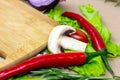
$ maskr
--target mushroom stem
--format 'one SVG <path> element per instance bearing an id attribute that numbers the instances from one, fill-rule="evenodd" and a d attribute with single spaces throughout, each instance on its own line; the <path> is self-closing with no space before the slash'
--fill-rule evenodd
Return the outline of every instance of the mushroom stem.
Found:
<path id="1" fill-rule="evenodd" d="M 64 36 L 62 38 L 61 36 L 60 42 L 60 46 L 61 44 L 62 48 L 67 49 L 78 51 L 85 52 L 85 51 L 87 44 L 87 43 L 80 41 L 70 37 Z"/>

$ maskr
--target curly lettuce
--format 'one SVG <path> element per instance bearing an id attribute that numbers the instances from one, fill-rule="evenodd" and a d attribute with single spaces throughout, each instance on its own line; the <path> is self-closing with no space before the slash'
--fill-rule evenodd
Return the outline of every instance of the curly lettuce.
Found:
<path id="1" fill-rule="evenodd" d="M 80 27 L 80 26 L 77 22 L 77 21 L 71 19 L 66 17 L 62 16 L 63 11 L 61 7 L 55 7 L 53 10 L 52 8 L 48 14 L 48 18 L 49 17 L 58 22 L 59 24 L 64 25 L 68 25 L 74 27 L 75 29 L 79 29 Z"/>

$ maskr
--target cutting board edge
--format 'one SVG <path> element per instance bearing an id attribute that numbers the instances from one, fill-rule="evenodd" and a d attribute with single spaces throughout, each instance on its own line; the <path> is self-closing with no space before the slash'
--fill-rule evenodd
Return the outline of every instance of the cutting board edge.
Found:
<path id="1" fill-rule="evenodd" d="M 33 51 L 27 54 L 25 54 L 21 56 L 18 57 L 20 58 L 14 58 L 16 59 L 12 60 L 9 58 L 4 61 L 1 61 L 0 64 L 1 65 L 3 66 L 0 66 L 0 71 L 4 69 L 9 68 L 11 65 L 11 67 L 15 65 L 25 61 L 26 60 L 30 59 L 32 57 L 36 57 L 34 56 L 40 53 L 38 52 L 40 52 L 46 48 L 47 44 L 47 42 L 44 44 L 43 44 L 39 47 Z M 9 63 L 7 62 L 9 59 Z"/>

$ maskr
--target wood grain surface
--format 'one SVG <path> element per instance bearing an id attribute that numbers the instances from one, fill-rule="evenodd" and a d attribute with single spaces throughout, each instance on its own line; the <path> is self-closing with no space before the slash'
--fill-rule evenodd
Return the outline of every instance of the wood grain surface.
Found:
<path id="1" fill-rule="evenodd" d="M 44 15 L 40 12 L 36 10 L 19 0 L 0 0 L 0 56 L 5 58 L 5 60 L 0 61 L 0 69 L 3 69 L 12 65 L 17 64 L 17 63 L 29 58 L 36 54 L 42 50 L 46 47 L 46 45 L 48 38 L 49 34 L 53 27 L 54 27 L 59 24 L 50 19 Z"/>

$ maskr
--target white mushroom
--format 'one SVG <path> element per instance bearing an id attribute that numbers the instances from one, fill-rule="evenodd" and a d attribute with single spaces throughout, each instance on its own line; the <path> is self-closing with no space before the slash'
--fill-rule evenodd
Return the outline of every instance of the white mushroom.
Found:
<path id="1" fill-rule="evenodd" d="M 73 27 L 65 25 L 58 25 L 60 26 L 56 26 L 51 32 L 49 36 L 48 43 L 48 49 L 53 53 L 57 53 L 61 52 L 60 46 L 61 48 L 60 43 L 60 37 L 62 37 L 65 32 L 69 30 L 75 32 L 76 31 Z"/>
<path id="2" fill-rule="evenodd" d="M 60 40 L 60 44 L 64 49 L 68 49 L 78 51 L 85 52 L 85 49 L 87 45 L 87 43 L 80 41 L 70 37 L 64 36 L 63 37 L 62 36 Z"/>

